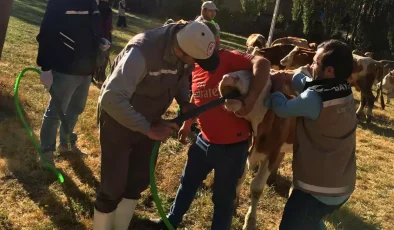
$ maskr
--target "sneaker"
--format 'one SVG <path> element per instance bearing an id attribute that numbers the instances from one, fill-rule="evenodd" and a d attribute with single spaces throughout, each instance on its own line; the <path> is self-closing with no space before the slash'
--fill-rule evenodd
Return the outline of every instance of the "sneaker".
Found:
<path id="1" fill-rule="evenodd" d="M 54 153 L 51 151 L 47 151 L 49 152 L 44 152 L 43 154 L 45 158 L 45 161 L 44 159 L 40 157 L 40 163 L 42 167 L 45 167 L 46 162 L 47 163 L 53 166 L 55 166 L 54 161 Z"/>
<path id="2" fill-rule="evenodd" d="M 86 154 L 81 151 L 76 145 L 71 145 L 71 150 L 68 149 L 67 145 L 60 145 L 59 144 L 58 149 L 59 154 L 68 154 L 70 153 L 78 155 L 85 156 Z"/>

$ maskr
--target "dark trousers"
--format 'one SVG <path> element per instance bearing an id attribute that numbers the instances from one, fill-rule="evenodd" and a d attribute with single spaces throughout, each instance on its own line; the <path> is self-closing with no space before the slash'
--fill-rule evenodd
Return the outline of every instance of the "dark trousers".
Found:
<path id="1" fill-rule="evenodd" d="M 117 26 L 120 27 L 127 27 L 126 18 L 125 16 L 119 16 L 117 23 Z"/>
<path id="2" fill-rule="evenodd" d="M 231 226 L 233 211 L 234 213 L 234 200 L 236 197 L 236 187 L 239 180 L 243 173 L 248 153 L 248 140 L 234 144 L 220 145 L 210 143 L 202 138 L 201 134 L 199 134 L 195 143 L 190 148 L 188 152 L 188 158 L 181 178 L 181 182 L 174 202 L 170 210 L 168 217 L 172 225 L 176 228 L 182 220 L 184 215 L 189 208 L 201 183 L 212 170 L 215 169 L 213 192 L 212 200 L 214 204 L 214 213 L 211 228 L 213 230 L 229 230 Z"/>
<path id="3" fill-rule="evenodd" d="M 149 170 L 151 153 L 155 142 L 139 132 L 135 132 L 121 125 L 106 113 L 102 111 L 100 117 L 100 127 L 101 161 L 101 182 L 99 191 L 96 198 L 95 207 L 99 212 L 108 213 L 114 211 L 117 207 L 118 203 L 124 198 L 129 199 L 140 199 L 141 193 L 148 188 L 149 182 Z"/>
<path id="4" fill-rule="evenodd" d="M 324 223 L 322 221 L 323 218 L 328 215 L 339 209 L 346 201 L 338 205 L 329 205 L 325 204 L 318 200 L 310 194 L 297 189 L 294 189 L 285 206 L 285 207 L 279 229 L 282 230 L 316 230 L 325 229 Z"/>

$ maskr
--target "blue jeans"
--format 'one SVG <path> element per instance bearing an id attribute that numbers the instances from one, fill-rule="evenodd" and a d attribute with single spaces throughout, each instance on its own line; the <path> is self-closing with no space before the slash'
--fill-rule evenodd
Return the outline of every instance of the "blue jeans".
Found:
<path id="1" fill-rule="evenodd" d="M 285 206 L 282 218 L 279 229 L 284 230 L 324 230 L 325 226 L 323 222 L 323 218 L 328 215 L 331 214 L 342 206 L 347 200 L 342 203 L 338 205 L 329 205 L 325 204 L 318 200 L 310 194 L 297 189 L 294 189 Z"/>
<path id="2" fill-rule="evenodd" d="M 51 87 L 52 88 L 63 111 L 69 125 L 71 140 L 71 144 L 74 145 L 77 139 L 77 135 L 73 131 L 79 116 L 84 111 L 88 95 L 90 83 L 91 83 L 91 76 L 81 76 L 64 74 L 53 71 L 53 83 Z M 54 104 L 54 100 L 51 98 L 49 105 L 46 110 L 43 121 L 40 134 L 41 144 L 41 150 L 44 152 L 56 150 L 56 145 L 57 129 L 59 128 L 60 118 Z M 66 143 L 66 136 L 61 125 L 60 132 L 60 144 L 65 145 Z"/>
<path id="3" fill-rule="evenodd" d="M 214 204 L 214 213 L 211 228 L 213 230 L 229 230 L 231 226 L 232 218 L 234 210 L 234 201 L 236 197 L 236 187 L 239 180 L 243 173 L 248 153 L 248 141 L 244 141 L 237 143 L 224 145 L 212 144 L 202 138 L 201 134 L 199 134 L 195 143 L 190 148 L 188 152 L 188 158 L 181 178 L 181 182 L 174 202 L 168 215 L 169 220 L 175 229 L 179 225 L 190 206 L 201 183 L 212 170 L 215 169 L 213 192 L 212 200 Z"/>

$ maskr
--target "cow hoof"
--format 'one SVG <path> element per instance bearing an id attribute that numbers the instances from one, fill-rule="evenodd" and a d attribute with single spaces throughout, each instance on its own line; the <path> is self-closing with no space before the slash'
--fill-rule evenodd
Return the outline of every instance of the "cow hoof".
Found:
<path id="1" fill-rule="evenodd" d="M 370 124 L 372 119 L 372 116 L 367 116 L 366 121 L 367 124 Z"/>
<path id="2" fill-rule="evenodd" d="M 363 120 L 365 118 L 365 114 L 361 113 L 356 113 L 356 116 L 359 121 Z"/>
<path id="3" fill-rule="evenodd" d="M 276 175 L 272 176 L 273 175 L 270 175 L 267 180 L 267 183 L 266 184 L 271 187 L 275 185 L 276 185 Z"/>
<path id="4" fill-rule="evenodd" d="M 251 216 L 251 209 L 250 207 L 245 217 L 245 221 L 244 225 L 242 229 L 245 230 L 258 230 L 256 223 L 257 221 L 256 222 L 256 218 L 255 216 Z"/>

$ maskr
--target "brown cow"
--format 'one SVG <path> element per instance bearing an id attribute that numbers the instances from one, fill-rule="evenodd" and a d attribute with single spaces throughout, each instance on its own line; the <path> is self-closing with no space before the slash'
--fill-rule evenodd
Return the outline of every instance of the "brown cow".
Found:
<path id="1" fill-rule="evenodd" d="M 264 36 L 260 34 L 251 34 L 248 38 L 246 42 L 246 46 L 248 50 L 249 47 L 256 47 L 260 48 L 260 49 L 265 47 L 267 42 Z"/>
<path id="2" fill-rule="evenodd" d="M 251 122 L 253 133 L 253 144 L 248 159 L 248 167 L 245 167 L 244 173 L 237 186 L 237 191 L 236 208 L 238 204 L 240 189 L 242 184 L 245 179 L 248 169 L 253 170 L 259 165 L 258 171 L 252 181 L 250 186 L 251 200 L 251 204 L 247 213 L 243 229 L 256 229 L 256 214 L 258 202 L 270 173 L 277 168 L 283 159 L 285 152 L 292 152 L 293 143 L 295 138 L 296 118 L 283 118 L 276 116 L 272 110 L 268 110 L 264 105 L 264 100 L 269 94 L 271 90 L 271 80 L 270 78 L 259 96 L 256 103 L 249 114 L 243 117 Z M 238 90 L 243 96 L 247 93 L 252 75 L 250 71 L 238 71 L 225 75 L 219 85 L 219 91 L 221 95 L 233 90 Z M 242 102 L 235 100 L 227 100 L 225 104 L 226 109 L 233 112 L 239 110 L 242 106 Z M 296 97 L 294 92 L 289 84 L 280 88 L 282 92 L 290 98 Z"/>
<path id="3" fill-rule="evenodd" d="M 294 37 L 282 37 L 284 38 L 279 38 L 274 41 L 271 45 L 271 47 L 281 44 L 279 45 L 291 45 L 298 46 L 300 47 L 309 49 L 310 47 L 308 42 L 306 39 Z"/>
<path id="4" fill-rule="evenodd" d="M 372 52 L 367 52 L 363 55 L 366 57 L 374 58 L 374 53 Z"/>
<path id="5" fill-rule="evenodd" d="M 310 64 L 313 62 L 313 57 L 315 56 L 316 52 L 316 51 L 309 49 L 307 49 L 296 46 L 291 52 L 289 52 L 287 56 L 282 59 L 281 58 L 280 64 L 286 68 L 287 69 L 293 69 Z"/>
<path id="6" fill-rule="evenodd" d="M 360 56 L 364 56 L 364 54 L 360 51 L 356 49 L 352 51 L 352 54 L 355 54 Z"/>
<path id="7" fill-rule="evenodd" d="M 317 49 L 317 44 L 315 43 L 309 43 L 309 48 L 315 50 Z"/>
<path id="8" fill-rule="evenodd" d="M 372 116 L 372 111 L 375 99 L 375 97 L 372 92 L 372 86 L 374 82 L 378 82 L 382 80 L 383 76 L 382 72 L 383 68 L 382 62 L 373 59 L 369 57 L 365 57 L 357 55 L 353 53 L 353 72 L 351 76 L 348 80 L 349 83 L 356 88 L 357 91 L 361 91 L 361 100 L 360 105 L 357 111 L 357 115 L 359 120 L 363 112 L 364 108 L 368 103 L 368 108 L 366 118 L 367 123 L 370 123 Z M 313 62 L 314 51 L 306 50 L 298 48 L 295 48 L 289 55 L 282 59 L 281 64 L 287 67 L 301 66 L 307 64 L 312 64 Z M 382 94 L 381 97 L 381 106 L 383 110 L 385 107 Z"/>
<path id="9" fill-rule="evenodd" d="M 284 69 L 285 67 L 280 64 L 280 60 L 284 58 L 290 51 L 294 49 L 295 45 L 277 45 L 272 47 L 259 49 L 258 48 L 250 49 L 247 50 L 247 53 L 257 56 L 262 56 L 269 60 L 271 62 L 271 66 L 276 66 L 280 69 Z"/>

